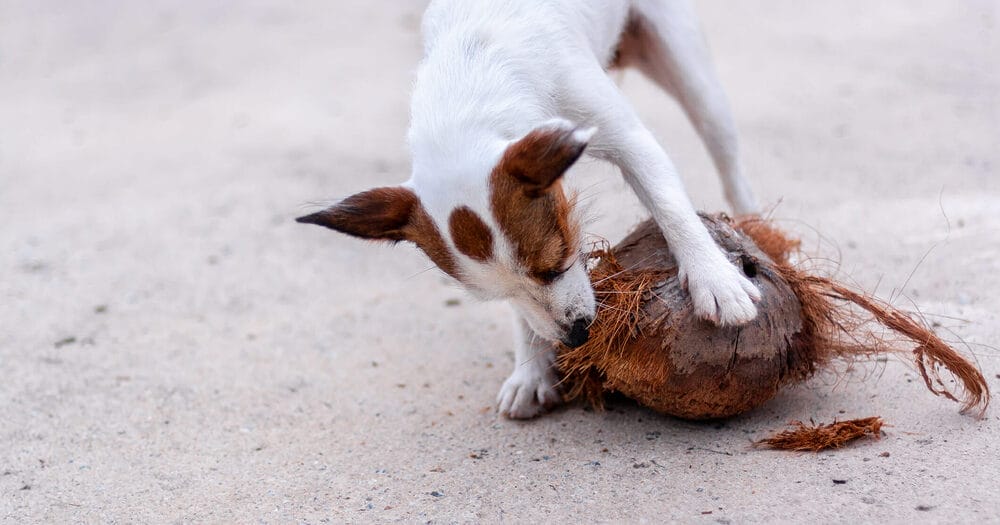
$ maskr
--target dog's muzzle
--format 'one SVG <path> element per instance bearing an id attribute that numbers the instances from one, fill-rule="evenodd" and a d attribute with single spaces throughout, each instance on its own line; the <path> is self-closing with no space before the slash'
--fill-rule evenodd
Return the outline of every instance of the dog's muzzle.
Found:
<path id="1" fill-rule="evenodd" d="M 570 328 L 562 340 L 562 343 L 568 347 L 573 348 L 579 347 L 588 341 L 589 337 L 589 327 L 591 320 L 583 318 L 580 318 L 575 320 Z"/>

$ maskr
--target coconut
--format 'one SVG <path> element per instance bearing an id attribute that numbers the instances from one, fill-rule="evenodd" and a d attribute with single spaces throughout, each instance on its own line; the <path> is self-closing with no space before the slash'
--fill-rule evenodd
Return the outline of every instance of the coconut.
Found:
<path id="1" fill-rule="evenodd" d="M 753 217 L 733 220 L 723 215 L 701 215 L 705 225 L 726 256 L 761 290 L 757 317 L 746 326 L 720 327 L 695 315 L 689 297 L 678 279 L 677 265 L 658 227 L 651 221 L 644 222 L 614 248 L 593 251 L 591 278 L 599 305 L 589 342 L 577 348 L 559 348 L 558 359 L 567 399 L 585 399 L 599 407 L 606 392 L 618 391 L 657 411 L 686 419 L 724 418 L 751 410 L 773 398 L 782 388 L 807 379 L 835 359 L 850 360 L 887 353 L 900 354 L 909 351 L 930 392 L 963 403 L 963 410 L 983 414 L 989 402 L 989 389 L 981 372 L 916 318 L 885 303 L 832 280 L 800 270 L 789 259 L 800 244 L 763 219 Z M 957 394 L 946 388 L 939 374 L 943 368 L 952 374 L 960 387 Z"/>

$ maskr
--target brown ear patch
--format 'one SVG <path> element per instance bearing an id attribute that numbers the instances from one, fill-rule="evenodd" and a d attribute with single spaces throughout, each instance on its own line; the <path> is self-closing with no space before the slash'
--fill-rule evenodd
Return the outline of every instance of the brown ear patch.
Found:
<path id="1" fill-rule="evenodd" d="M 460 252 L 473 259 L 484 263 L 493 258 L 493 235 L 489 228 L 481 218 L 470 208 L 463 206 L 452 211 L 449 218 L 449 228 L 451 237 L 456 247 Z"/>
<path id="2" fill-rule="evenodd" d="M 410 222 L 415 209 L 420 206 L 418 197 L 410 190 L 400 187 L 382 187 L 355 194 L 327 209 L 296 219 L 297 222 L 324 226 L 354 236 L 366 239 L 397 241 L 406 240 L 404 229 Z"/>
<path id="3" fill-rule="evenodd" d="M 411 190 L 401 187 L 384 187 L 370 190 L 354 195 L 327 209 L 296 219 L 297 222 L 323 226 L 354 236 L 370 240 L 409 241 L 417 245 L 441 270 L 458 279 L 457 266 L 452 255 L 434 222 L 423 207 L 417 195 Z"/>
<path id="4" fill-rule="evenodd" d="M 558 180 L 573 163 L 581 156 L 587 145 L 586 141 L 578 140 L 575 135 L 581 130 L 575 127 L 554 125 L 541 127 L 530 132 L 525 137 L 508 147 L 497 168 L 522 184 L 523 190 L 531 196 L 538 196 Z"/>

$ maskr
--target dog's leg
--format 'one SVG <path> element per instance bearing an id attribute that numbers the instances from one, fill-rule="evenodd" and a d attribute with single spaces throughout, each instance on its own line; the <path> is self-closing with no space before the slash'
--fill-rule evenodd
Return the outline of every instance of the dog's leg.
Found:
<path id="1" fill-rule="evenodd" d="M 688 0 L 634 0 L 625 37 L 630 45 L 624 50 L 629 56 L 621 57 L 625 64 L 634 66 L 677 99 L 702 139 L 719 173 L 726 199 L 736 214 L 759 213 L 759 207 L 748 182 L 743 175 L 735 124 L 727 98 L 717 77 L 693 8 Z"/>
<path id="2" fill-rule="evenodd" d="M 597 135 L 592 139 L 588 150 L 590 154 L 609 161 L 620 167 L 625 178 L 660 227 L 678 263 L 680 281 L 686 283 L 697 315 L 723 325 L 743 324 L 757 316 L 754 302 L 760 298 L 760 292 L 721 252 L 708 233 L 689 200 L 672 162 L 650 132 L 639 120 L 633 109 L 610 78 L 595 64 L 580 63 L 571 70 L 567 89 L 562 95 L 567 112 L 572 111 L 598 127 Z"/>
<path id="3" fill-rule="evenodd" d="M 561 402 L 561 397 L 556 388 L 557 380 L 554 371 L 555 354 L 553 344 L 535 335 L 521 315 L 514 312 L 515 358 L 514 370 L 502 386 L 497 398 L 499 412 L 513 419 L 523 419 L 535 417 L 548 408 Z"/>

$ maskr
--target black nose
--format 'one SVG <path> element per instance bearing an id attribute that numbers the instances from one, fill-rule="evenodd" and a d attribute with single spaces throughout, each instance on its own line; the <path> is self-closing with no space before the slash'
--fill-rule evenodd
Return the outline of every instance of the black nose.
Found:
<path id="1" fill-rule="evenodd" d="M 589 328 L 590 320 L 588 319 L 581 318 L 575 320 L 563 340 L 562 343 L 571 348 L 576 348 L 586 343 L 589 338 Z"/>

